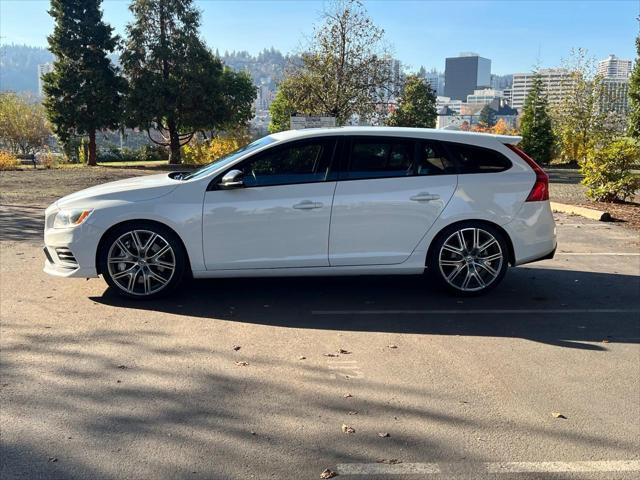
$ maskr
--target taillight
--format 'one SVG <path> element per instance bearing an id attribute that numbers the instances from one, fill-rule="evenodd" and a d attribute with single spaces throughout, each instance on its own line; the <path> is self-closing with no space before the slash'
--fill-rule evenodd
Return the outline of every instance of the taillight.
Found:
<path id="1" fill-rule="evenodd" d="M 522 150 L 516 146 L 509 144 L 505 145 L 516 153 L 521 158 L 532 168 L 536 176 L 536 179 L 532 189 L 527 198 L 526 202 L 544 201 L 549 200 L 549 177 L 539 165 L 528 155 Z"/>

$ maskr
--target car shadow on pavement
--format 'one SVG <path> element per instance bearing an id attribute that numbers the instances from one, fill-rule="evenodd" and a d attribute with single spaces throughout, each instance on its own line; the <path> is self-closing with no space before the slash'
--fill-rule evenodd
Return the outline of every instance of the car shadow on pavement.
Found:
<path id="1" fill-rule="evenodd" d="M 606 343 L 640 343 L 640 276 L 540 268 L 519 267 L 511 270 L 501 285 L 485 296 L 468 298 L 453 297 L 429 284 L 428 277 L 408 276 L 230 279 L 192 281 L 170 298 L 150 301 L 136 301 L 124 299 L 108 288 L 101 297 L 92 297 L 94 301 L 120 308 L 148 310 L 187 316 L 282 327 L 351 331 L 523 338 L 556 346 L 602 351 L 607 351 Z"/>

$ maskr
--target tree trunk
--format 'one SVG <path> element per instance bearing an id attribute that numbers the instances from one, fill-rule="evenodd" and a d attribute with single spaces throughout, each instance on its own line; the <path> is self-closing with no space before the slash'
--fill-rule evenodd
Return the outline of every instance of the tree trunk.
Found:
<path id="1" fill-rule="evenodd" d="M 88 156 L 87 163 L 88 166 L 97 166 L 96 157 L 96 133 L 93 129 L 89 134 Z"/>
<path id="2" fill-rule="evenodd" d="M 170 145 L 169 164 L 173 165 L 180 164 L 181 162 L 180 140 L 174 118 L 169 118 L 167 122 L 167 127 L 169 131 Z"/>

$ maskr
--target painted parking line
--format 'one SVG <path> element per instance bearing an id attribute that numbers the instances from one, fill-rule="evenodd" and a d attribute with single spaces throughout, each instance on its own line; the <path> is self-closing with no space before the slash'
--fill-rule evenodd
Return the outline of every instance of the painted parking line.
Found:
<path id="1" fill-rule="evenodd" d="M 408 309 L 396 310 L 391 309 L 387 310 L 312 310 L 311 315 L 418 315 L 457 315 L 480 314 L 490 314 L 495 315 L 506 314 L 510 315 L 525 314 L 606 314 L 611 314 L 620 313 L 624 314 L 635 313 L 640 313 L 640 309 L 472 309 L 448 310 L 444 309 L 436 310 L 414 310 Z"/>
<path id="2" fill-rule="evenodd" d="M 615 252 L 556 252 L 555 256 L 640 256 L 640 253 Z"/>
<path id="3" fill-rule="evenodd" d="M 448 474 L 465 473 L 469 472 L 494 474 L 505 473 L 563 473 L 578 472 L 582 473 L 589 472 L 633 472 L 640 471 L 640 460 L 611 460 L 607 461 L 584 461 L 564 462 L 560 461 L 546 462 L 497 462 L 475 463 L 399 463 L 395 464 L 373 463 L 362 463 L 340 464 L 336 467 L 338 475 L 401 475 L 424 474 L 438 474 L 444 472 Z"/>

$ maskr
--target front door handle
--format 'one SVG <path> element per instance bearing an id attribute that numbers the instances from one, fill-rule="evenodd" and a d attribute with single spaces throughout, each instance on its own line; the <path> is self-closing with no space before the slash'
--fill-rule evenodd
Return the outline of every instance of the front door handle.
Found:
<path id="1" fill-rule="evenodd" d="M 323 207 L 323 203 L 319 202 L 314 202 L 309 200 L 305 200 L 301 202 L 294 205 L 293 206 L 294 209 L 307 210 L 322 208 Z"/>
<path id="2" fill-rule="evenodd" d="M 415 201 L 421 202 L 426 201 L 430 201 L 439 200 L 440 196 L 436 194 L 431 194 L 427 192 L 422 192 L 410 197 L 410 200 Z"/>

